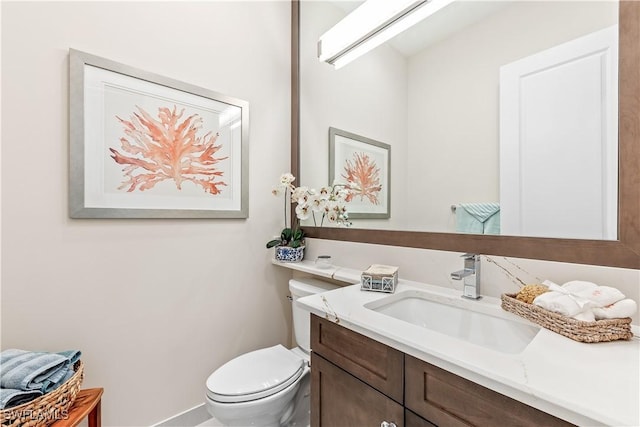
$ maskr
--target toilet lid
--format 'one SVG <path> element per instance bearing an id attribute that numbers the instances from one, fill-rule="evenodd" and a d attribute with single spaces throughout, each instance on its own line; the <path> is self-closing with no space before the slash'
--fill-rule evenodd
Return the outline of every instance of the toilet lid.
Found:
<path id="1" fill-rule="evenodd" d="M 209 376 L 206 383 L 208 396 L 214 401 L 226 403 L 244 402 L 269 396 L 284 389 L 296 381 L 303 373 L 305 361 L 281 345 L 277 345 L 273 347 L 258 350 L 236 357 L 219 368 Z"/>

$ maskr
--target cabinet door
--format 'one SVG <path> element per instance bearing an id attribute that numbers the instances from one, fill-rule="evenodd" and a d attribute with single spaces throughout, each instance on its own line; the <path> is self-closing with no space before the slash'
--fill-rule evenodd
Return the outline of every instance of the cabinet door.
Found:
<path id="1" fill-rule="evenodd" d="M 316 353 L 400 403 L 403 401 L 404 354 L 395 349 L 322 318 L 311 315 L 311 349 Z"/>
<path id="2" fill-rule="evenodd" d="M 405 427 L 437 427 L 436 425 L 415 414 L 409 410 L 405 409 Z"/>
<path id="3" fill-rule="evenodd" d="M 378 391 L 316 354 L 312 352 L 311 363 L 312 368 L 311 387 L 311 427 L 378 427 L 385 421 L 393 423 L 398 427 L 403 427 L 404 410 L 402 406 Z"/>
<path id="4" fill-rule="evenodd" d="M 547 427 L 572 425 L 562 420 L 453 374 L 418 359 L 405 355 L 405 404 L 407 408 L 439 426 L 516 426 Z"/>

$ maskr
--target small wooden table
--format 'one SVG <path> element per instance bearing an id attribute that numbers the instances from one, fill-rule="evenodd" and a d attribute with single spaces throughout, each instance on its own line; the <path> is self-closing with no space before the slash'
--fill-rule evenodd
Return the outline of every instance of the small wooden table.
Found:
<path id="1" fill-rule="evenodd" d="M 50 426 L 53 427 L 76 427 L 84 418 L 88 416 L 88 427 L 101 427 L 101 397 L 103 393 L 103 388 L 92 388 L 88 389 L 80 390 L 77 395 L 74 403 L 68 412 L 68 418 L 57 421 Z"/>

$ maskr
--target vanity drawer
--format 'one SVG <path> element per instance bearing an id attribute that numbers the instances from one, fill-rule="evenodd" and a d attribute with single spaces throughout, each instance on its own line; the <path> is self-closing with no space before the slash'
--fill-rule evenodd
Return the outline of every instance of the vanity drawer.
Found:
<path id="1" fill-rule="evenodd" d="M 437 425 L 456 426 L 495 426 L 499 425 L 520 426 L 570 426 L 573 425 L 508 397 L 500 394 L 406 354 L 405 363 L 405 406 L 412 411 Z"/>
<path id="2" fill-rule="evenodd" d="M 315 315 L 311 315 L 311 347 L 313 352 L 318 354 L 398 402 L 403 403 L 404 354 L 397 350 Z"/>
<path id="3" fill-rule="evenodd" d="M 403 406 L 315 353 L 312 353 L 311 358 L 312 369 L 311 388 L 311 427 L 347 427 L 380 426 L 383 422 L 392 423 L 398 427 L 404 427 L 404 410 Z"/>
<path id="4" fill-rule="evenodd" d="M 439 427 L 434 424 L 417 415 L 411 411 L 405 408 L 405 427 Z"/>

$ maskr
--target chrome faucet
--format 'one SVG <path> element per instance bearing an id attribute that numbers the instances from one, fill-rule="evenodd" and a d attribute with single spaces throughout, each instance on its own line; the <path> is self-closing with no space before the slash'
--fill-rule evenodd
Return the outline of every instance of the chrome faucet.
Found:
<path id="1" fill-rule="evenodd" d="M 451 273 L 451 278 L 455 280 L 463 280 L 463 297 L 471 299 L 480 299 L 480 255 L 471 253 L 467 253 L 461 256 L 464 258 L 464 269 L 457 271 Z"/>

